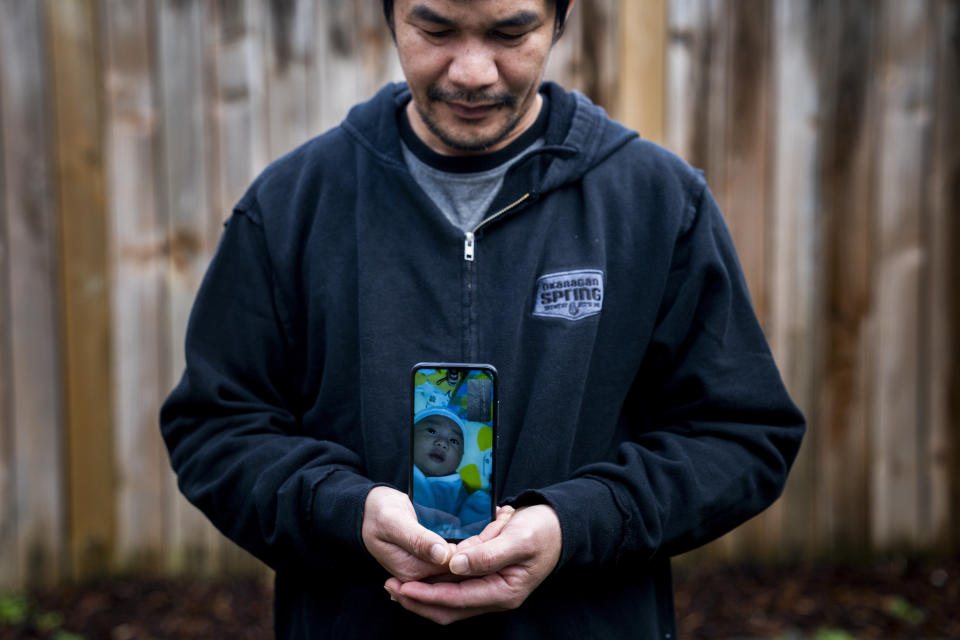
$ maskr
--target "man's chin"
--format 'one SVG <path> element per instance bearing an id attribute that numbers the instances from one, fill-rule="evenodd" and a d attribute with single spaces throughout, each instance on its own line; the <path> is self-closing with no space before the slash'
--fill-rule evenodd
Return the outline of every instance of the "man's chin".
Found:
<path id="1" fill-rule="evenodd" d="M 442 125 L 430 120 L 424 120 L 428 128 L 448 149 L 464 153 L 480 153 L 487 152 L 505 140 L 516 126 L 516 121 L 510 121 L 493 130 L 480 131 L 481 125 L 477 124 L 473 132 L 465 130 L 470 126 L 457 127 L 446 125 Z"/>
<path id="2" fill-rule="evenodd" d="M 483 153 L 488 152 L 499 144 L 506 138 L 508 132 L 504 133 L 499 133 L 487 136 L 454 136 L 445 134 L 438 136 L 445 146 L 458 152 L 467 153 Z"/>

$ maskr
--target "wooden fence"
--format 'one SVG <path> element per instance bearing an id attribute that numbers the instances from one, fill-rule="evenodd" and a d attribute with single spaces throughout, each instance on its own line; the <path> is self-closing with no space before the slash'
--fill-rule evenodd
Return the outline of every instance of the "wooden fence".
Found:
<path id="1" fill-rule="evenodd" d="M 182 371 L 184 327 L 193 296 L 232 204 L 268 161 L 341 120 L 349 107 L 401 73 L 374 0 L 0 0 L 0 587 L 52 582 L 116 571 L 249 571 L 258 566 L 219 534 L 179 496 L 158 433 L 157 408 Z M 960 317 L 960 219 L 960 82 L 960 3 L 955 0 L 580 0 L 547 75 L 588 94 L 616 117 L 704 169 L 733 232 L 757 309 L 791 391 L 811 421 L 808 436 L 783 499 L 765 514 L 701 552 L 737 559 L 913 549 L 952 552 L 960 540 L 960 356 L 956 325 Z"/>

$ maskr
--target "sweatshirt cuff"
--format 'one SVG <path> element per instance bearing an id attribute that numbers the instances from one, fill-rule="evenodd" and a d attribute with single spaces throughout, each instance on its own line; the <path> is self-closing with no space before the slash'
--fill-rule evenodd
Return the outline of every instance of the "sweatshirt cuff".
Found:
<path id="1" fill-rule="evenodd" d="M 309 508 L 310 521 L 313 529 L 321 540 L 333 542 L 335 545 L 353 550 L 365 550 L 361 533 L 366 496 L 376 483 L 350 469 L 341 468 L 330 471 L 313 483 L 311 501 Z"/>
<path id="2" fill-rule="evenodd" d="M 537 504 L 546 504 L 554 508 L 560 522 L 562 537 L 562 551 L 556 568 L 600 563 L 614 559 L 623 539 L 624 518 L 611 489 L 600 480 L 584 477 L 569 480 L 540 489 L 525 491 L 507 503 L 516 508 Z"/>

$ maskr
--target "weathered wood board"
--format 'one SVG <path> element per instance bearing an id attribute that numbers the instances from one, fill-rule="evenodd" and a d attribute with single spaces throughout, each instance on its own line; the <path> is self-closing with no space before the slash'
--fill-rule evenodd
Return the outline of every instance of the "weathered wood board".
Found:
<path id="1" fill-rule="evenodd" d="M 65 468 L 63 456 L 64 414 L 58 283 L 61 263 L 58 247 L 59 224 L 56 213 L 55 170 L 51 156 L 50 87 L 43 81 L 49 65 L 43 7 L 39 3 L 0 1 L 0 125 L 0 336 L 0 586 L 51 583 L 63 577 L 65 570 L 63 551 L 66 531 Z"/>
<path id="2" fill-rule="evenodd" d="M 795 401 L 808 418 L 812 418 L 817 404 L 815 384 L 817 355 L 809 346 L 816 343 L 817 279 L 817 238 L 820 185 L 817 165 L 822 135 L 817 125 L 823 108 L 817 74 L 817 14 L 815 2 L 808 0 L 780 0 L 774 4 L 773 43 L 774 84 L 773 159 L 772 193 L 770 213 L 771 237 L 771 270 L 769 338 L 785 382 Z M 787 553 L 812 550 L 815 536 L 813 511 L 815 506 L 817 431 L 814 424 L 808 431 L 780 505 L 781 534 L 778 538 Z"/>
<path id="3" fill-rule="evenodd" d="M 158 3 L 156 46 L 160 117 L 160 143 L 159 190 L 166 230 L 165 241 L 168 252 L 165 269 L 166 309 L 169 318 L 165 370 L 167 377 L 165 387 L 171 390 L 183 372 L 185 333 L 189 313 L 207 263 L 212 253 L 214 241 L 209 222 L 209 187 L 207 157 L 207 99 L 205 67 L 205 22 L 212 3 L 165 1 Z M 179 494 L 171 477 L 167 489 L 169 518 L 164 532 L 169 542 L 168 564 L 175 570 L 213 571 L 217 557 L 210 550 L 216 546 L 218 537 L 205 517 Z"/>
<path id="4" fill-rule="evenodd" d="M 923 296 L 928 295 L 926 269 L 929 253 L 924 232 L 927 221 L 926 199 L 930 152 L 932 111 L 934 106 L 932 62 L 934 38 L 932 4 L 921 0 L 890 0 L 880 3 L 880 24 L 881 45 L 876 83 L 879 144 L 893 152 L 879 154 L 876 179 L 875 214 L 876 269 L 874 273 L 876 339 L 878 346 L 873 373 L 873 407 L 870 492 L 872 537 L 875 544 L 884 547 L 906 545 L 921 538 L 921 518 L 929 512 L 928 461 L 925 443 L 929 434 L 927 419 L 921 415 L 923 362 L 928 355 L 921 332 L 925 319 L 921 316 Z"/>
<path id="5" fill-rule="evenodd" d="M 56 187 L 63 280 L 61 306 L 63 315 L 67 410 L 66 457 L 69 515 L 69 544 L 73 576 L 82 578 L 107 571 L 115 539 L 113 432 L 114 418 L 110 298 L 103 137 L 104 120 L 98 93 L 103 78 L 99 60 L 100 34 L 96 3 L 91 0 L 50 0 L 44 4 L 47 13 L 53 105 L 51 116 L 56 133 L 55 146 L 58 170 Z"/>
<path id="6" fill-rule="evenodd" d="M 107 118 L 107 156 L 113 339 L 112 366 L 116 376 L 115 396 L 116 532 L 115 563 L 124 570 L 144 569 L 155 571 L 161 569 L 165 547 L 165 535 L 167 476 L 171 473 L 157 425 L 157 415 L 166 390 L 164 355 L 169 349 L 165 302 L 166 228 L 157 191 L 158 123 L 152 42 L 154 18 L 149 0 L 105 0 L 102 6 L 104 36 L 105 110 Z"/>
<path id="7" fill-rule="evenodd" d="M 923 525 L 925 532 L 924 542 L 936 549 L 957 548 L 956 533 L 960 528 L 960 418 L 960 324 L 960 215 L 960 125 L 956 116 L 960 111 L 960 87 L 955 72 L 960 68 L 960 1 L 938 1 L 933 17 L 936 46 L 935 87 L 936 100 L 932 140 L 932 160 L 929 203 L 929 221 L 925 234 L 930 248 L 928 293 L 922 313 L 926 321 L 923 331 L 929 355 L 926 365 L 925 416 L 929 423 L 929 438 L 925 444 L 929 470 L 929 502 Z"/>

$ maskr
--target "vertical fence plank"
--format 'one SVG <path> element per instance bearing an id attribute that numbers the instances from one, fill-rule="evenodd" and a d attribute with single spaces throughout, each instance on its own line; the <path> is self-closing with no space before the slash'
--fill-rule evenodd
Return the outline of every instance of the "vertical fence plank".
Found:
<path id="1" fill-rule="evenodd" d="M 919 540 L 921 513 L 928 498 L 920 478 L 926 473 L 924 441 L 928 433 L 920 414 L 921 358 L 921 294 L 924 283 L 924 262 L 928 258 L 922 235 L 926 216 L 925 200 L 932 99 L 930 4 L 927 0 L 896 0 L 882 2 L 882 45 L 878 82 L 880 136 L 884 152 L 880 153 L 877 180 L 877 269 L 875 278 L 878 350 L 875 376 L 872 488 L 872 536 L 880 548 Z"/>
<path id="2" fill-rule="evenodd" d="M 868 426 L 872 420 L 870 374 L 875 347 L 871 322 L 874 206 L 872 180 L 876 150 L 872 86 L 874 76 L 875 2 L 863 1 L 823 4 L 818 26 L 822 39 L 819 70 L 823 105 L 823 133 L 819 172 L 823 207 L 818 239 L 822 264 L 819 285 L 823 292 L 818 313 L 822 329 L 816 348 L 823 356 L 817 376 L 820 382 L 816 450 L 820 470 L 817 487 L 817 537 L 833 549 L 864 553 L 869 545 L 869 502 L 866 497 L 869 471 Z"/>
<path id="3" fill-rule="evenodd" d="M 722 211 L 726 214 L 727 192 L 726 169 L 727 137 L 729 133 L 727 126 L 731 89 L 727 72 L 731 67 L 733 17 L 731 4 L 736 0 L 706 0 L 705 24 L 709 55 L 700 63 L 705 65 L 703 91 L 699 98 L 704 100 L 704 118 L 696 121 L 697 135 L 702 141 L 704 155 L 701 166 Z"/>
<path id="4" fill-rule="evenodd" d="M 565 24 L 565 30 L 561 39 L 554 44 L 544 75 L 545 79 L 557 82 L 568 89 L 575 89 L 583 91 L 585 86 L 584 75 L 584 60 L 582 43 L 584 38 L 583 21 L 581 17 L 582 7 L 585 3 L 575 2 Z"/>
<path id="5" fill-rule="evenodd" d="M 619 0 L 594 0 L 583 4 L 578 18 L 582 23 L 581 39 L 574 45 L 581 49 L 582 63 L 582 91 L 596 103 L 613 113 L 617 106 L 619 71 L 620 64 L 619 57 L 621 49 L 619 25 Z"/>
<path id="6" fill-rule="evenodd" d="M 768 169 L 771 163 L 770 146 L 770 36 L 772 20 L 771 4 L 765 0 L 736 0 L 727 13 L 732 19 L 729 68 L 725 71 L 729 94 L 726 109 L 727 146 L 724 162 L 725 211 L 751 293 L 755 309 L 762 324 L 766 325 L 768 282 L 768 209 L 771 197 L 767 190 L 771 179 Z"/>
<path id="7" fill-rule="evenodd" d="M 668 40 L 666 56 L 667 73 L 666 92 L 666 145 L 676 153 L 694 166 L 702 168 L 706 160 L 705 142 L 701 133 L 706 116 L 707 98 L 706 92 L 707 62 L 710 58 L 710 39 L 707 27 L 707 5 L 701 0 L 671 0 L 668 12 Z"/>
<path id="8" fill-rule="evenodd" d="M 960 548 L 960 474 L 956 471 L 960 462 L 960 336 L 957 331 L 960 321 L 960 255 L 957 250 L 960 245 L 960 162 L 960 127 L 957 116 L 960 111 L 960 84 L 956 79 L 956 71 L 960 66 L 960 3 L 955 0 L 937 0 L 935 16 L 937 56 L 936 67 L 936 129 L 933 138 L 929 217 L 927 236 L 931 254 L 929 291 L 923 313 L 928 319 L 926 330 L 929 358 L 927 379 L 929 386 L 926 398 L 929 435 L 926 454 L 929 461 L 929 509 L 923 526 L 930 531 L 925 541 L 943 549 Z"/>
<path id="9" fill-rule="evenodd" d="M 665 113 L 664 109 L 665 75 L 665 57 L 667 22 L 667 0 L 647 0 L 640 2 L 633 0 L 620 0 L 618 25 L 620 46 L 618 87 L 616 105 L 612 115 L 626 125 L 637 130 L 642 137 L 663 145 L 665 138 Z"/>
<path id="10" fill-rule="evenodd" d="M 67 378 L 68 453 L 72 566 L 76 575 L 82 577 L 105 571 L 113 549 L 115 513 L 113 507 L 113 378 L 111 368 L 109 269 L 107 260 L 101 101 L 98 91 L 102 81 L 98 58 L 99 33 L 93 0 L 49 0 L 48 5 L 54 87 L 62 251 L 65 272 L 63 301 Z"/>
<path id="11" fill-rule="evenodd" d="M 157 54 L 162 132 L 161 196 L 164 206 L 169 254 L 166 272 L 168 299 L 170 349 L 165 369 L 168 373 L 167 388 L 173 387 L 184 369 L 183 347 L 188 316 L 212 249 L 209 236 L 205 122 L 207 113 L 205 104 L 204 43 L 206 3 L 166 0 L 158 4 Z M 217 534 L 204 516 L 177 492 L 171 481 L 168 532 L 172 554 L 169 560 L 174 570 L 214 570 L 216 558 L 212 551 L 218 544 Z"/>
<path id="12" fill-rule="evenodd" d="M 252 180 L 268 161 L 268 93 L 283 93 L 274 112 L 279 121 L 289 109 L 295 118 L 303 119 L 298 104 L 306 102 L 306 96 L 293 94 L 281 83 L 270 88 L 265 52 L 270 46 L 293 47 L 278 44 L 277 39 L 287 38 L 291 20 L 299 20 L 303 16 L 285 15 L 282 26 L 270 21 L 270 8 L 287 7 L 289 4 L 269 5 L 259 0 L 221 0 L 208 6 L 205 29 L 207 102 L 205 123 L 208 208 L 206 215 L 207 245 L 212 248 L 218 241 L 223 230 L 223 223 Z M 224 536 L 216 534 L 207 553 L 212 556 L 207 566 L 229 574 L 261 572 L 265 570 L 261 563 Z M 293 138 L 283 137 L 282 124 L 278 121 L 279 144 L 294 146 Z M 299 54 L 299 64 L 310 64 Z M 299 81 L 292 86 L 301 89 Z M 295 55 L 287 51 L 283 56 Z"/>
<path id="13" fill-rule="evenodd" d="M 384 20 L 381 3 L 377 2 L 354 2 L 353 7 L 353 37 L 357 47 L 356 53 L 359 77 L 359 82 L 354 102 L 368 99 L 387 82 L 403 79 L 395 49 Z M 326 87 L 328 96 L 332 87 Z"/>
<path id="14" fill-rule="evenodd" d="M 768 254 L 769 167 L 771 162 L 769 136 L 770 55 L 771 4 L 763 0 L 725 2 L 717 14 L 716 41 L 719 64 L 711 69 L 711 120 L 716 128 L 711 131 L 708 174 L 730 230 L 752 298 L 754 308 L 762 324 L 766 325 Z M 742 527 L 730 537 L 734 549 L 748 548 L 756 555 L 767 554 L 768 532 L 777 538 L 779 507 L 775 507 Z"/>
<path id="15" fill-rule="evenodd" d="M 163 285 L 165 228 L 158 207 L 156 154 L 158 129 L 153 80 L 151 11 L 148 0 L 105 0 L 102 6 L 105 52 L 105 99 L 107 114 L 108 199 L 109 203 L 111 283 L 113 323 L 113 368 L 116 373 L 115 402 L 115 458 L 117 470 L 117 561 L 120 569 L 160 569 L 164 546 L 165 489 L 170 471 L 156 421 L 165 390 L 162 355 L 169 348 L 163 310 Z"/>
<path id="16" fill-rule="evenodd" d="M 210 172 L 211 196 L 211 213 L 218 222 L 215 236 L 219 234 L 221 225 L 253 179 L 269 162 L 266 126 L 266 105 L 263 20 L 264 5 L 258 0 L 220 0 L 208 21 L 208 45 L 213 67 L 208 127 L 212 134 L 209 155 L 214 158 Z"/>
<path id="17" fill-rule="evenodd" d="M 357 100 L 360 90 L 361 77 L 354 61 L 358 54 L 359 44 L 354 36 L 354 3 L 347 3 L 336 0 L 324 0 L 316 13 L 317 46 L 315 52 L 319 63 L 316 68 L 319 97 L 319 129 L 325 130 L 338 124 Z"/>
<path id="18" fill-rule="evenodd" d="M 314 3 L 309 0 L 284 0 L 266 4 L 266 83 L 268 102 L 268 133 L 270 158 L 276 158 L 298 146 L 316 133 L 310 130 L 311 119 L 308 113 L 310 80 L 313 75 L 315 32 Z"/>
<path id="19" fill-rule="evenodd" d="M 704 171 L 711 189 L 722 207 L 723 203 L 720 156 L 724 147 L 726 91 L 723 80 L 728 58 L 727 38 L 723 37 L 721 0 L 673 0 L 670 5 L 668 13 L 669 44 L 667 54 L 667 104 L 666 143 L 672 150 L 694 166 Z M 701 559 L 731 557 L 736 544 L 735 537 L 729 535 L 687 555 L 682 561 L 696 563 Z"/>
<path id="20" fill-rule="evenodd" d="M 7 230 L 7 204 L 4 199 L 0 199 L 0 590 L 18 586 L 19 571 L 17 565 L 17 539 L 19 531 L 19 520 L 15 506 L 14 466 L 15 462 L 14 445 L 12 353 L 12 331 L 10 313 L 12 298 L 10 294 L 9 244 Z M 5 193 L 5 166 L 3 150 L 3 81 L 0 77 L 0 193 Z M 0 30 L 0 52 L 4 51 L 4 35 Z"/>
<path id="21" fill-rule="evenodd" d="M 0 214 L 3 246 L 0 250 L 0 367 L 0 502 L 0 585 L 51 583 L 61 577 L 66 565 L 62 557 L 66 532 L 62 446 L 64 415 L 57 297 L 60 263 L 57 248 L 57 226 L 54 192 L 54 171 L 49 153 L 52 136 L 48 119 L 50 107 L 42 5 L 6 0 L 0 3 L 0 88 L 0 170 L 3 186 Z"/>
<path id="22" fill-rule="evenodd" d="M 779 0 L 774 4 L 773 47 L 775 115 L 773 125 L 774 145 L 770 221 L 773 231 L 771 241 L 771 261 L 770 342 L 787 387 L 810 423 L 805 440 L 788 482 L 781 504 L 782 532 L 778 539 L 789 553 L 801 551 L 811 554 L 815 548 L 814 511 L 816 472 L 816 443 L 819 433 L 815 409 L 817 400 L 814 385 L 816 353 L 810 346 L 816 343 L 817 275 L 817 232 L 820 188 L 817 171 L 820 146 L 821 103 L 817 79 L 817 11 L 813 0 Z"/>
<path id="23" fill-rule="evenodd" d="M 734 2 L 727 12 L 733 23 L 728 27 L 730 42 L 729 65 L 726 72 L 729 87 L 726 107 L 726 147 L 723 174 L 724 210 L 750 292 L 754 309 L 761 324 L 769 336 L 770 274 L 774 265 L 770 250 L 773 233 L 771 209 L 774 197 L 771 187 L 775 175 L 772 169 L 774 160 L 771 128 L 772 62 L 773 4 L 764 0 Z M 778 502 L 739 531 L 739 546 L 759 556 L 766 556 L 780 551 L 777 542 L 782 534 L 782 502 Z"/>
<path id="24" fill-rule="evenodd" d="M 14 445 L 12 353 L 12 330 L 10 312 L 12 305 L 10 268 L 9 263 L 9 242 L 7 230 L 8 204 L 5 196 L 0 201 L 0 590 L 18 586 L 17 543 L 19 524 L 15 504 L 14 466 L 15 462 Z M 0 66 L 0 194 L 6 194 L 6 156 L 4 142 L 6 124 L 4 98 L 8 91 Z M 13 18 L 6 14 L 7 4 L 0 4 L 0 54 L 8 55 L 6 47 L 8 38 L 2 29 L 4 25 L 14 24 L 17 29 L 24 30 L 23 25 L 14 23 Z"/>
<path id="25" fill-rule="evenodd" d="M 336 0 L 324 0 L 316 12 L 315 81 L 310 97 L 310 104 L 315 105 L 317 116 L 312 125 L 313 131 L 320 132 L 339 124 L 356 103 L 368 99 L 387 82 L 402 80 L 402 75 L 389 32 L 386 28 L 380 3 L 343 3 Z"/>

